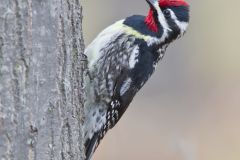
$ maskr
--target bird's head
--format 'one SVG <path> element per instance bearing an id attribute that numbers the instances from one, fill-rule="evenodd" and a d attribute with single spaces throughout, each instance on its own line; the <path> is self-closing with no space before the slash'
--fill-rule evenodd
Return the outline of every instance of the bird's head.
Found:
<path id="1" fill-rule="evenodd" d="M 174 36 L 178 37 L 184 34 L 187 28 L 189 21 L 189 7 L 188 3 L 183 0 L 146 0 L 150 7 L 150 9 L 149 14 L 145 17 L 145 22 L 149 29 L 154 32 L 157 32 L 161 30 L 165 31 L 169 31 L 174 34 Z"/>

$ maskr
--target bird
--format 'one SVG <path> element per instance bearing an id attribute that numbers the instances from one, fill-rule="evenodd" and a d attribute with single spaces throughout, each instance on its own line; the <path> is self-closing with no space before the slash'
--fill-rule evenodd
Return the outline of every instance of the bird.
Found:
<path id="1" fill-rule="evenodd" d="M 114 23 L 99 33 L 97 37 L 89 44 L 84 52 L 88 60 L 88 68 L 87 75 L 85 79 L 86 89 L 86 100 L 84 110 L 85 121 L 83 127 L 85 152 L 86 158 L 85 160 L 90 160 L 100 142 L 108 131 L 114 127 L 122 116 L 137 93 L 143 86 L 154 72 L 159 61 L 164 57 L 166 49 L 170 43 L 184 35 L 188 26 L 190 17 L 189 14 L 189 4 L 183 0 L 146 0 L 150 10 L 146 16 L 138 15 L 133 15 Z"/>

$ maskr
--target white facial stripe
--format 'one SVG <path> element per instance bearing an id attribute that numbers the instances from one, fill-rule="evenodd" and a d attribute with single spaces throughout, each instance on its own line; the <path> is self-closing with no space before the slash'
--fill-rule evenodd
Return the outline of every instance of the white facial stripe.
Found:
<path id="1" fill-rule="evenodd" d="M 179 28 L 181 33 L 181 35 L 182 33 L 183 35 L 186 30 L 188 26 L 188 23 L 186 22 L 180 22 L 177 18 L 174 12 L 170 9 L 167 9 L 170 11 L 171 15 L 172 18 Z"/>
<path id="2" fill-rule="evenodd" d="M 168 35 L 167 33 L 168 31 L 172 31 L 169 27 L 169 26 L 165 17 L 160 7 L 159 8 L 159 3 L 160 2 L 156 1 L 152 3 L 154 7 L 157 11 L 158 15 L 158 20 L 162 26 L 163 28 L 163 34 L 160 41 L 164 41 Z"/>

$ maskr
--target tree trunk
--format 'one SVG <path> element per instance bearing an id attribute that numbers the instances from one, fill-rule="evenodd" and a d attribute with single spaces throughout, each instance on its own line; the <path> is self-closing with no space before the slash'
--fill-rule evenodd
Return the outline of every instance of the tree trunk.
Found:
<path id="1" fill-rule="evenodd" d="M 84 46 L 82 32 L 82 8 L 79 0 L 0 0 L 0 160 L 10 160 L 14 159 L 19 160 L 46 160 L 50 159 L 83 160 L 84 157 L 83 146 L 82 124 L 84 119 L 83 114 L 83 106 L 85 97 L 83 81 L 86 65 L 86 58 L 83 54 Z"/>

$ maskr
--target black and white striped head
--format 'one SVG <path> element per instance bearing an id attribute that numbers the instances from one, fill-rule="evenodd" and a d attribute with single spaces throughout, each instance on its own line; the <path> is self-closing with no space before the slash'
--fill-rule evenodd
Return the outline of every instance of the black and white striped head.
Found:
<path id="1" fill-rule="evenodd" d="M 153 31 L 153 32 L 164 31 L 172 33 L 172 36 L 176 37 L 176 38 L 184 34 L 187 28 L 189 21 L 189 5 L 183 0 L 146 0 L 150 6 L 150 10 L 148 16 L 146 16 L 145 21 L 145 22 L 149 29 Z"/>

